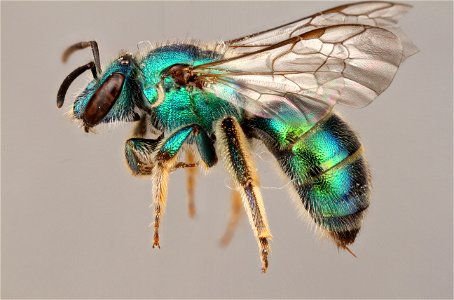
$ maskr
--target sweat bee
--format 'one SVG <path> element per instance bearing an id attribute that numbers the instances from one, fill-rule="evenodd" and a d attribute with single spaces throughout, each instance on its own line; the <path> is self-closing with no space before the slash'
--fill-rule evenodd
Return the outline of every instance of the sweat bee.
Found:
<path id="1" fill-rule="evenodd" d="M 126 161 L 133 174 L 151 176 L 155 218 L 153 247 L 160 247 L 159 225 L 165 211 L 168 179 L 172 171 L 182 168 L 188 169 L 189 212 L 194 213 L 194 180 L 196 167 L 210 168 L 216 165 L 220 155 L 237 188 L 232 194 L 232 219 L 236 218 L 242 201 L 257 241 L 263 272 L 267 271 L 271 235 L 251 151 L 252 140 L 262 143 L 275 158 L 281 170 L 291 182 L 291 191 L 298 200 L 298 205 L 325 235 L 332 239 L 337 247 L 351 252 L 347 246 L 354 242 L 369 204 L 371 181 L 362 145 L 351 129 L 332 109 L 336 103 L 361 108 L 369 104 L 388 87 L 402 62 L 417 52 L 416 48 L 397 26 L 399 18 L 411 8 L 405 4 L 370 1 L 338 6 L 278 27 L 224 42 L 210 43 L 167 43 L 134 54 L 123 53 L 102 71 L 97 43 L 93 41 L 74 44 L 63 53 L 63 62 L 75 51 L 90 47 L 93 53 L 93 60 L 70 73 L 62 83 L 57 95 L 57 106 L 62 107 L 67 90 L 73 81 L 86 70 L 92 71 L 93 79 L 75 100 L 72 110 L 73 118 L 80 121 L 85 131 L 89 132 L 99 124 L 122 121 L 127 122 L 138 121 L 134 137 L 126 141 L 125 148 Z M 156 134 L 154 138 L 146 137 L 152 132 Z"/>

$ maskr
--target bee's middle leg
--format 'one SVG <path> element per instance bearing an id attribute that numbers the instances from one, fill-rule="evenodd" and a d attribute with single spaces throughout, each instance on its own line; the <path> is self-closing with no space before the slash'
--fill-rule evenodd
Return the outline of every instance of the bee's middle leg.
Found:
<path id="1" fill-rule="evenodd" d="M 210 168 L 216 164 L 218 160 L 215 149 L 213 145 L 214 141 L 208 136 L 204 130 L 200 129 L 197 132 L 195 141 L 197 148 L 201 161 L 206 168 Z M 188 205 L 188 209 L 190 217 L 194 217 L 195 215 L 194 188 L 195 186 L 195 180 L 197 172 L 197 169 L 193 168 L 187 168 L 187 181 Z M 186 159 L 188 165 L 195 165 L 195 155 L 189 148 L 186 152 Z"/>
<path id="2" fill-rule="evenodd" d="M 194 218 L 196 213 L 194 197 L 195 191 L 195 184 L 197 173 L 197 169 L 195 168 L 188 168 L 186 169 L 187 177 L 187 183 L 188 205 L 188 211 L 190 218 Z M 194 164 L 195 162 L 195 158 L 194 153 L 190 150 L 189 149 L 186 153 L 186 159 L 188 164 Z"/>
<path id="3" fill-rule="evenodd" d="M 154 236 L 153 247 L 160 247 L 159 240 L 159 227 L 161 219 L 165 209 L 167 193 L 167 186 L 169 173 L 177 168 L 194 167 L 195 163 L 191 162 L 187 163 L 177 163 L 176 161 L 181 148 L 191 135 L 194 135 L 196 144 L 201 155 L 201 159 L 208 167 L 213 165 L 217 160 L 213 144 L 211 140 L 203 129 L 196 125 L 189 125 L 178 130 L 173 133 L 165 140 L 161 142 L 155 155 L 155 163 L 152 172 L 152 177 L 153 201 L 155 209 L 154 231 Z"/>

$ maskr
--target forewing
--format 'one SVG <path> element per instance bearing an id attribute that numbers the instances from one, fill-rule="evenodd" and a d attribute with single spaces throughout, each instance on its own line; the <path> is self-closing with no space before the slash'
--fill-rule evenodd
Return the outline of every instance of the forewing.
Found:
<path id="1" fill-rule="evenodd" d="M 263 49 L 270 46 L 288 39 L 319 28 L 336 25 L 349 24 L 359 24 L 385 28 L 392 32 L 400 38 L 404 51 L 402 59 L 405 59 L 418 51 L 414 45 L 396 25 L 399 20 L 411 7 L 410 5 L 398 3 L 375 1 L 361 2 L 338 6 L 290 23 L 264 31 L 225 42 L 228 47 L 225 56 L 230 57 Z"/>
<path id="2" fill-rule="evenodd" d="M 401 41 L 396 35 L 384 29 L 362 25 L 337 25 L 310 31 L 262 49 L 220 61 L 194 67 L 192 72 L 208 83 L 206 88 L 224 98 L 242 106 L 256 115 L 262 114 L 276 116 L 275 110 L 276 104 L 285 102 L 301 111 L 307 112 L 311 123 L 315 123 L 328 113 L 337 102 L 356 107 L 366 106 L 389 86 L 402 60 L 403 53 Z M 221 92 L 226 88 L 235 90 L 242 98 L 233 100 Z"/>

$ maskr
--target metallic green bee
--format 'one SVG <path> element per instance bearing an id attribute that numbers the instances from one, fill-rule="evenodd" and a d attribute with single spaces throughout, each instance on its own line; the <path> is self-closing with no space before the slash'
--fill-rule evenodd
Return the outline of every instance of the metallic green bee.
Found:
<path id="1" fill-rule="evenodd" d="M 61 107 L 70 84 L 86 70 L 91 70 L 94 78 L 77 98 L 73 106 L 73 117 L 81 122 L 86 132 L 101 123 L 139 121 L 135 131 L 135 137 L 128 140 L 125 146 L 126 161 L 134 175 L 151 175 L 155 211 L 153 247 L 160 247 L 159 226 L 165 209 L 169 174 L 179 168 L 188 168 L 189 213 L 194 214 L 193 191 L 195 167 L 212 168 L 221 156 L 239 191 L 233 193 L 232 225 L 237 220 L 241 198 L 257 239 L 263 272 L 267 270 L 271 235 L 260 191 L 255 167 L 251 155 L 251 142 L 258 139 L 273 154 L 283 172 L 292 182 L 292 191 L 300 207 L 326 236 L 330 237 L 339 248 L 350 251 L 347 246 L 354 242 L 360 228 L 363 216 L 369 205 L 370 178 L 362 147 L 352 130 L 332 109 L 336 103 L 357 107 L 365 107 L 388 87 L 402 62 L 417 51 L 415 47 L 397 27 L 398 19 L 411 8 L 407 5 L 387 2 L 361 2 L 336 7 L 276 28 L 225 42 L 206 44 L 173 43 L 154 47 L 136 54 L 124 53 L 102 71 L 96 42 L 82 42 L 69 47 L 63 54 L 64 62 L 75 50 L 91 47 L 95 59 L 71 72 L 61 85 L 57 98 L 57 106 Z"/>

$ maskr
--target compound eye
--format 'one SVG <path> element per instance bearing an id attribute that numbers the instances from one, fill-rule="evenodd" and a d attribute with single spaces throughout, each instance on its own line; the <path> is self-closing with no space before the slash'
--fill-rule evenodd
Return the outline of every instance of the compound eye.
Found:
<path id="1" fill-rule="evenodd" d="M 119 96 L 121 92 L 125 77 L 123 74 L 117 73 L 112 73 L 106 80 L 96 91 L 88 102 L 82 118 L 84 122 L 85 126 L 92 127 L 98 124 L 108 113 L 115 103 Z"/>

